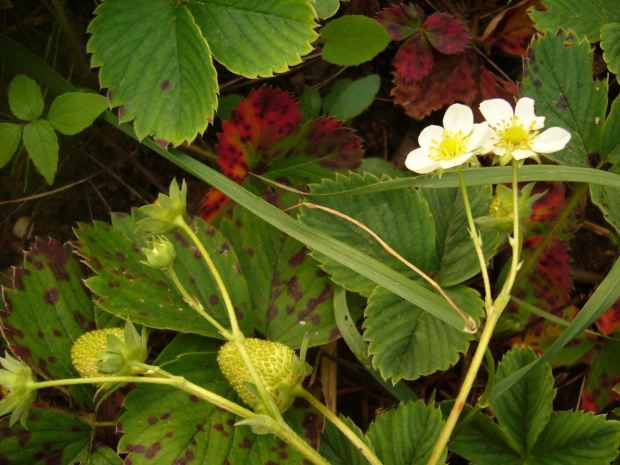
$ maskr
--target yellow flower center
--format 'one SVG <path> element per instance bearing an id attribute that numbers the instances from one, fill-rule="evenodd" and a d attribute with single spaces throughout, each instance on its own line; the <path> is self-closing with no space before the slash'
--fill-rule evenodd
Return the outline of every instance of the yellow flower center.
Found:
<path id="1" fill-rule="evenodd" d="M 496 145 L 505 147 L 510 151 L 517 149 L 530 149 L 530 140 L 540 132 L 533 130 L 534 121 L 531 122 L 529 128 L 525 128 L 524 124 L 519 123 L 519 118 L 515 115 L 507 122 L 503 121 L 503 128 L 498 125 L 496 129 L 499 139 Z"/>
<path id="2" fill-rule="evenodd" d="M 467 144 L 469 137 L 463 137 L 462 131 L 455 132 L 444 130 L 441 142 L 434 140 L 431 141 L 434 145 L 429 148 L 429 158 L 436 160 L 448 160 L 456 158 L 466 153 Z"/>

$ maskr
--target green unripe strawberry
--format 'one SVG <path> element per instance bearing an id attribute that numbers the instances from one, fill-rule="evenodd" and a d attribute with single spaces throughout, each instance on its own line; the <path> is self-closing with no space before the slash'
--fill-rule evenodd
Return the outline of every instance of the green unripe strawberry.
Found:
<path id="1" fill-rule="evenodd" d="M 302 381 L 306 373 L 302 362 L 291 348 L 282 343 L 252 338 L 246 338 L 245 343 L 248 354 L 264 385 L 268 394 L 272 397 L 280 412 L 285 411 L 294 401 L 294 395 L 289 395 L 290 389 Z M 227 342 L 221 348 L 218 355 L 218 363 L 223 374 L 245 403 L 252 407 L 261 399 L 251 391 L 245 383 L 253 385 L 253 381 L 234 342 Z"/>
<path id="2" fill-rule="evenodd" d="M 124 340 L 124 328 L 106 328 L 104 329 L 96 330 L 85 333 L 76 340 L 71 350 L 71 356 L 72 364 L 78 372 L 80 376 L 85 378 L 103 376 L 99 371 L 100 354 L 107 350 L 107 336 L 110 334 L 115 336 L 121 340 Z"/>

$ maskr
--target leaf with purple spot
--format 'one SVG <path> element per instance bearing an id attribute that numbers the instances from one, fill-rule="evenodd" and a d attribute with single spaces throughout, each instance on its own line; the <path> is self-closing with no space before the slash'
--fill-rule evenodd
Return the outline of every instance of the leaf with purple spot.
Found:
<path id="1" fill-rule="evenodd" d="M 317 262 L 304 245 L 258 218 L 244 208 L 236 208 L 232 219 L 222 223 L 222 231 L 231 241 L 237 253 L 244 274 L 253 278 L 247 282 L 255 309 L 255 328 L 268 339 L 284 343 L 294 348 L 299 348 L 306 332 L 311 346 L 325 343 L 339 336 L 333 313 L 332 292 L 332 285 L 326 273 L 321 270 Z"/>
<path id="2" fill-rule="evenodd" d="M 408 5 L 396 5 L 384 9 L 378 14 L 377 19 L 386 29 L 393 41 L 400 41 L 406 39 L 422 29 L 425 17 L 423 12 L 419 6 L 410 4 Z"/>
<path id="3" fill-rule="evenodd" d="M 3 418 L 0 422 L 0 464 L 60 464 L 88 463 L 89 455 L 91 448 L 92 427 L 87 423 L 80 420 L 72 415 L 57 410 L 32 408 L 28 416 L 27 430 L 22 427 L 19 422 L 11 427 L 8 426 L 8 417 Z"/>
<path id="4" fill-rule="evenodd" d="M 240 418 L 192 395 L 168 386 L 143 384 L 139 386 L 125 398 L 126 411 L 119 420 L 118 428 L 124 433 L 119 444 L 119 452 L 128 454 L 127 459 L 134 465 L 158 463 L 173 463 L 177 460 L 217 465 L 246 463 L 253 465 L 263 464 L 271 460 L 275 463 L 302 463 L 303 458 L 287 444 L 271 435 L 254 435 L 248 426 L 233 427 Z M 180 355 L 176 360 L 164 365 L 166 370 L 176 375 L 180 375 L 206 389 L 234 401 L 238 401 L 237 395 L 219 370 L 216 359 L 217 352 Z M 311 443 L 318 440 L 318 429 L 322 420 L 315 411 L 297 403 L 284 415 L 285 419 L 297 433 Z"/>
<path id="5" fill-rule="evenodd" d="M 82 281 L 86 276 L 85 270 L 74 255 L 70 244 L 63 245 L 52 239 L 47 242 L 37 239 L 33 248 L 26 253 L 23 265 L 14 269 L 13 289 L 4 288 L 4 296 L 6 310 L 0 312 L 3 334 L 14 354 L 34 369 L 37 374 L 45 379 L 70 378 L 78 376 L 71 362 L 70 352 L 73 342 L 85 332 L 96 329 L 92 298 Z M 70 391 L 78 405 L 92 407 L 92 397 L 95 390 L 90 386 L 71 386 Z"/>
<path id="6" fill-rule="evenodd" d="M 133 217 L 114 217 L 115 226 L 96 221 L 94 226 L 83 224 L 77 232 L 79 252 L 97 275 L 87 280 L 87 285 L 98 297 L 97 303 L 105 310 L 124 319 L 129 317 L 132 322 L 155 328 L 167 329 L 213 337 L 221 338 L 216 329 L 188 306 L 165 273 L 142 263 L 145 259 L 140 249 L 144 239 L 139 234 L 125 235 L 124 231 L 135 230 L 135 224 L 143 215 L 136 210 Z M 229 327 L 228 315 L 214 279 L 198 250 L 183 232 L 177 231 L 166 235 L 174 245 L 177 255 L 174 265 L 174 269 L 190 295 L 197 296 L 209 313 L 225 327 Z M 211 256 L 230 294 L 242 331 L 249 335 L 253 328 L 253 316 L 246 282 L 241 274 L 236 256 L 231 246 L 216 229 L 209 226 L 202 220 L 198 219 L 190 224 Z"/>
<path id="7" fill-rule="evenodd" d="M 607 406 L 612 401 L 618 397 L 616 393 L 612 390 L 620 381 L 620 365 L 618 362 L 620 359 L 620 338 L 617 337 L 613 338 L 605 339 L 602 347 L 591 362 L 584 392 L 582 406 L 585 411 L 599 412 Z"/>

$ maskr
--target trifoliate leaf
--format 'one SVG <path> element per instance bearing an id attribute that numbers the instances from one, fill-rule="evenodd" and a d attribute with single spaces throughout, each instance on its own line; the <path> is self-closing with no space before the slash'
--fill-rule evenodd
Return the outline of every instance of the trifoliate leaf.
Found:
<path id="1" fill-rule="evenodd" d="M 57 136 L 54 130 L 48 121 L 44 120 L 36 120 L 25 125 L 23 129 L 23 141 L 29 156 L 37 169 L 49 185 L 53 184 L 54 178 L 57 170 L 58 160 L 58 152 L 59 148 Z"/>
<path id="2" fill-rule="evenodd" d="M 64 134 L 71 135 L 81 132 L 82 130 L 91 125 L 94 121 L 108 106 L 106 98 L 101 95 L 79 92 L 61 94 L 53 101 L 48 114 L 47 119 L 52 126 L 58 131 Z"/>
<path id="3" fill-rule="evenodd" d="M 14 115 L 19 118 L 26 121 L 34 121 L 41 116 L 44 106 L 43 97 L 37 83 L 30 78 L 24 75 L 17 75 L 11 82 L 9 86 L 9 105 Z"/>
<path id="4" fill-rule="evenodd" d="M 0 138 L 3 142 L 0 146 L 0 168 L 7 164 L 17 149 L 18 146 L 21 139 L 23 126 L 19 124 L 9 123 L 0 123 Z"/>

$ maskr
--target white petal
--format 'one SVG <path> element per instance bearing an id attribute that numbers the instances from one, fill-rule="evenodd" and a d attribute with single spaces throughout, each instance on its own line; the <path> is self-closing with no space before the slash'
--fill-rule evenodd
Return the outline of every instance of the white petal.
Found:
<path id="1" fill-rule="evenodd" d="M 469 107 L 461 104 L 452 104 L 447 110 L 443 118 L 444 128 L 455 133 L 461 131 L 464 136 L 468 135 L 472 131 L 473 121 L 473 113 Z"/>
<path id="2" fill-rule="evenodd" d="M 475 124 L 473 131 L 469 139 L 466 150 L 469 152 L 473 152 L 477 150 L 482 146 L 486 145 L 490 143 L 493 144 L 494 142 L 490 139 L 495 135 L 495 131 L 490 128 L 486 122 L 479 124 Z"/>
<path id="3" fill-rule="evenodd" d="M 462 165 L 473 156 L 473 153 L 467 153 L 453 159 L 445 160 L 440 160 L 439 165 L 441 168 L 446 169 Z"/>
<path id="4" fill-rule="evenodd" d="M 492 99 L 481 102 L 479 107 L 481 112 L 490 126 L 494 127 L 503 124 L 501 123 L 511 119 L 513 115 L 513 110 L 510 104 L 506 100 L 500 99 Z"/>
<path id="5" fill-rule="evenodd" d="M 440 165 L 435 161 L 430 159 L 428 151 L 422 148 L 419 148 L 409 153 L 406 159 L 405 164 L 407 168 L 417 173 L 424 174 L 431 172 L 437 169 Z"/>
<path id="6" fill-rule="evenodd" d="M 559 127 L 552 127 L 535 137 L 530 144 L 532 150 L 538 153 L 552 153 L 563 149 L 569 141 L 571 137 L 571 133 L 564 129 Z"/>
<path id="7" fill-rule="evenodd" d="M 432 125 L 425 128 L 420 134 L 418 138 L 419 145 L 423 148 L 428 149 L 428 148 L 441 142 L 443 138 L 443 134 L 444 130 L 442 127 L 436 125 Z"/>
<path id="8" fill-rule="evenodd" d="M 521 149 L 514 149 L 512 153 L 513 158 L 517 160 L 521 160 L 526 158 L 535 157 L 536 153 L 531 150 Z"/>
<path id="9" fill-rule="evenodd" d="M 531 129 L 536 130 L 541 128 L 544 127 L 545 117 L 541 117 L 536 117 L 534 121 L 534 123 Z"/>
<path id="10" fill-rule="evenodd" d="M 527 128 L 531 124 L 536 121 L 536 116 L 534 108 L 535 104 L 534 100 L 530 98 L 525 97 L 520 99 L 517 103 L 515 109 L 515 114 L 518 118 L 520 123 L 525 125 Z"/>
<path id="11" fill-rule="evenodd" d="M 491 128 L 490 130 L 489 137 L 484 140 L 480 148 L 480 153 L 483 154 L 494 152 L 497 150 L 496 144 L 498 140 L 497 134 Z"/>

